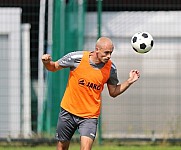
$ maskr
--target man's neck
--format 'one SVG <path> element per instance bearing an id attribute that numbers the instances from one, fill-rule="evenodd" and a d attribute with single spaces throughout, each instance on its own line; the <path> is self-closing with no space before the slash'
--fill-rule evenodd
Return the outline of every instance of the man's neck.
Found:
<path id="1" fill-rule="evenodd" d="M 92 63 L 97 64 L 101 63 L 97 56 L 98 55 L 94 52 L 92 52 L 91 51 L 90 56 L 89 58 Z"/>

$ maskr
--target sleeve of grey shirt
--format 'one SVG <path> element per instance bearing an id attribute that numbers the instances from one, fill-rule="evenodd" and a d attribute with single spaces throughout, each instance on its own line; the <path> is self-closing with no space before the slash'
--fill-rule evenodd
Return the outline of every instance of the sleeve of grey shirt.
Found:
<path id="1" fill-rule="evenodd" d="M 113 64 L 115 63 L 112 63 L 110 75 L 110 77 L 107 82 L 107 84 L 113 85 L 117 85 L 119 82 L 117 75 L 117 70 L 115 65 Z"/>
<path id="2" fill-rule="evenodd" d="M 65 68 L 66 68 L 70 67 L 71 70 L 76 68 L 80 62 L 82 58 L 83 54 L 83 51 L 74 51 L 76 52 L 71 52 L 67 54 L 58 60 L 60 66 L 64 67 Z"/>

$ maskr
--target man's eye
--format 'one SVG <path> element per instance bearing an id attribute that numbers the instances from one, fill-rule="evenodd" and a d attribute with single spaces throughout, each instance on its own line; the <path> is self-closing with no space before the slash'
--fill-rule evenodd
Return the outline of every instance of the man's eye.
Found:
<path id="1" fill-rule="evenodd" d="M 111 56 L 111 52 L 105 52 L 106 55 L 110 54 Z"/>

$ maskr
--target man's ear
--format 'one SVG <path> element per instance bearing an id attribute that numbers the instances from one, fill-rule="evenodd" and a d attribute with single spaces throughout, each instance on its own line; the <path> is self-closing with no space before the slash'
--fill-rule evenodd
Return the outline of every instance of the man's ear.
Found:
<path id="1" fill-rule="evenodd" d="M 97 46 L 95 49 L 96 54 L 97 52 L 98 54 L 99 49 Z"/>

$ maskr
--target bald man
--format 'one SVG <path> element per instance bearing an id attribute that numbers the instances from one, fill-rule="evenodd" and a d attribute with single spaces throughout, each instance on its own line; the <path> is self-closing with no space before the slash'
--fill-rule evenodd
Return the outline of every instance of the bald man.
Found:
<path id="1" fill-rule="evenodd" d="M 77 129 L 80 134 L 80 140 L 81 150 L 91 150 L 96 134 L 97 128 L 98 118 L 100 114 L 101 104 L 101 93 L 103 90 L 105 84 L 107 84 L 109 94 L 111 97 L 115 97 L 119 95 L 129 88 L 131 84 L 132 84 L 139 79 L 140 75 L 139 70 L 131 70 L 127 80 L 120 84 L 117 75 L 116 67 L 110 59 L 114 48 L 113 42 L 108 37 L 102 37 L 97 40 L 94 51 L 78 51 L 69 53 L 61 58 L 57 61 L 52 61 L 50 54 L 44 54 L 42 57 L 42 61 L 46 69 L 53 72 L 60 70 L 64 68 L 70 68 L 69 78 L 65 92 L 60 104 L 61 109 L 58 120 L 57 125 L 56 133 L 57 145 L 57 150 L 68 150 L 71 138 Z"/>

